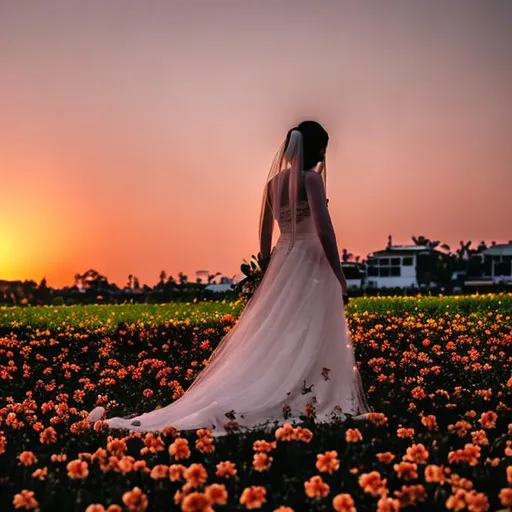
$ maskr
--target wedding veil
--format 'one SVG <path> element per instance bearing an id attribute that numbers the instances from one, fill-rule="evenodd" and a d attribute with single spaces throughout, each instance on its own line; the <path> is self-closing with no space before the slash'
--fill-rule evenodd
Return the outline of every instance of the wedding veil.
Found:
<path id="1" fill-rule="evenodd" d="M 260 240 L 263 234 L 265 213 L 268 206 L 274 219 L 278 220 L 283 210 L 290 210 L 291 216 L 291 237 L 288 251 L 293 247 L 296 233 L 297 215 L 297 205 L 299 198 L 299 193 L 303 180 L 304 150 L 304 136 L 298 128 L 293 128 L 281 145 L 275 156 L 269 171 L 264 189 L 261 208 L 259 228 Z M 322 174 L 325 187 L 326 183 L 326 167 L 324 159 L 316 164 L 315 171 Z"/>

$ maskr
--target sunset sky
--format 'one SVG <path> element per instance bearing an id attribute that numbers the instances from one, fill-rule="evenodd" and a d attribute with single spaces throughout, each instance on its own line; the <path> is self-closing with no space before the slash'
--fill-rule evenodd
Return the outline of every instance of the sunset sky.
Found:
<path id="1" fill-rule="evenodd" d="M 0 15 L 0 279 L 47 279 L 50 286 L 72 285 L 74 274 L 94 268 L 122 287 L 131 273 L 152 287 L 162 269 L 174 275 L 183 270 L 193 279 L 198 268 L 237 275 L 241 261 L 258 250 L 257 228 L 262 189 L 272 159 L 288 128 L 307 118 L 320 121 L 331 135 L 327 156 L 329 205 L 340 247 L 362 256 L 384 247 L 390 233 L 395 244 L 411 243 L 411 236 L 421 234 L 457 246 L 460 240 L 508 242 L 512 237 L 512 4 L 506 0 L 415 1 L 411 0 L 297 0 L 37 1 L 1 0 Z"/>

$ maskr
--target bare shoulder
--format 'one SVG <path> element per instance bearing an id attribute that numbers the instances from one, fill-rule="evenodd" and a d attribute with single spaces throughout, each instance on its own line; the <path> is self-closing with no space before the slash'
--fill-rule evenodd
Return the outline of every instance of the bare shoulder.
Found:
<path id="1" fill-rule="evenodd" d="M 317 187 L 321 185 L 323 186 L 323 179 L 321 175 L 317 172 L 316 171 L 311 169 L 312 170 L 305 170 L 304 173 L 304 181 L 306 186 Z"/>

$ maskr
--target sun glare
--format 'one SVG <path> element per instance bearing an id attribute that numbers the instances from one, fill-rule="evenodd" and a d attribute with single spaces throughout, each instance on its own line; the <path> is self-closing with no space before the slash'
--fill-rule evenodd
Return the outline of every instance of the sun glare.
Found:
<path id="1" fill-rule="evenodd" d="M 0 226 L 0 279 L 10 280 L 13 279 L 19 279 L 22 268 L 20 268 L 20 258 L 23 259 L 21 254 L 19 252 L 21 248 L 13 230 L 4 226 Z"/>

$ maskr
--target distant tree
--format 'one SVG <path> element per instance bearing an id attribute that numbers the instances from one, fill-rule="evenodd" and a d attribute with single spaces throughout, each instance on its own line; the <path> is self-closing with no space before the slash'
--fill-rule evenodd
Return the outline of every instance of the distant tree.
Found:
<path id="1" fill-rule="evenodd" d="M 160 284 L 164 284 L 166 280 L 167 276 L 167 275 L 165 271 L 166 270 L 162 270 L 159 276 Z"/>
<path id="2" fill-rule="evenodd" d="M 128 279 L 126 286 L 127 287 L 131 289 L 133 289 L 133 275 L 131 274 L 129 274 Z"/>
<path id="3" fill-rule="evenodd" d="M 485 241 L 481 241 L 477 248 L 477 252 L 479 253 L 482 252 L 488 248 L 488 247 Z"/>
<path id="4" fill-rule="evenodd" d="M 207 283 L 210 284 L 214 281 L 215 278 L 221 275 L 221 273 L 219 272 L 214 273 L 216 274 L 209 274 L 207 278 Z"/>
<path id="5" fill-rule="evenodd" d="M 459 247 L 455 252 L 455 253 L 459 260 L 466 261 L 468 261 L 472 250 L 470 249 L 472 242 L 468 240 L 467 244 L 462 241 L 459 242 Z"/>
<path id="6" fill-rule="evenodd" d="M 344 248 L 342 252 L 342 256 L 341 258 L 343 263 L 345 263 L 350 262 L 353 258 L 353 254 L 349 252 L 348 251 L 348 250 Z"/>
<path id="7" fill-rule="evenodd" d="M 179 272 L 178 277 L 178 282 L 180 285 L 184 285 L 188 283 L 188 276 L 183 273 L 184 272 Z"/>
<path id="8" fill-rule="evenodd" d="M 141 288 L 138 278 L 134 276 L 133 279 L 133 289 L 136 290 L 140 290 Z"/>

